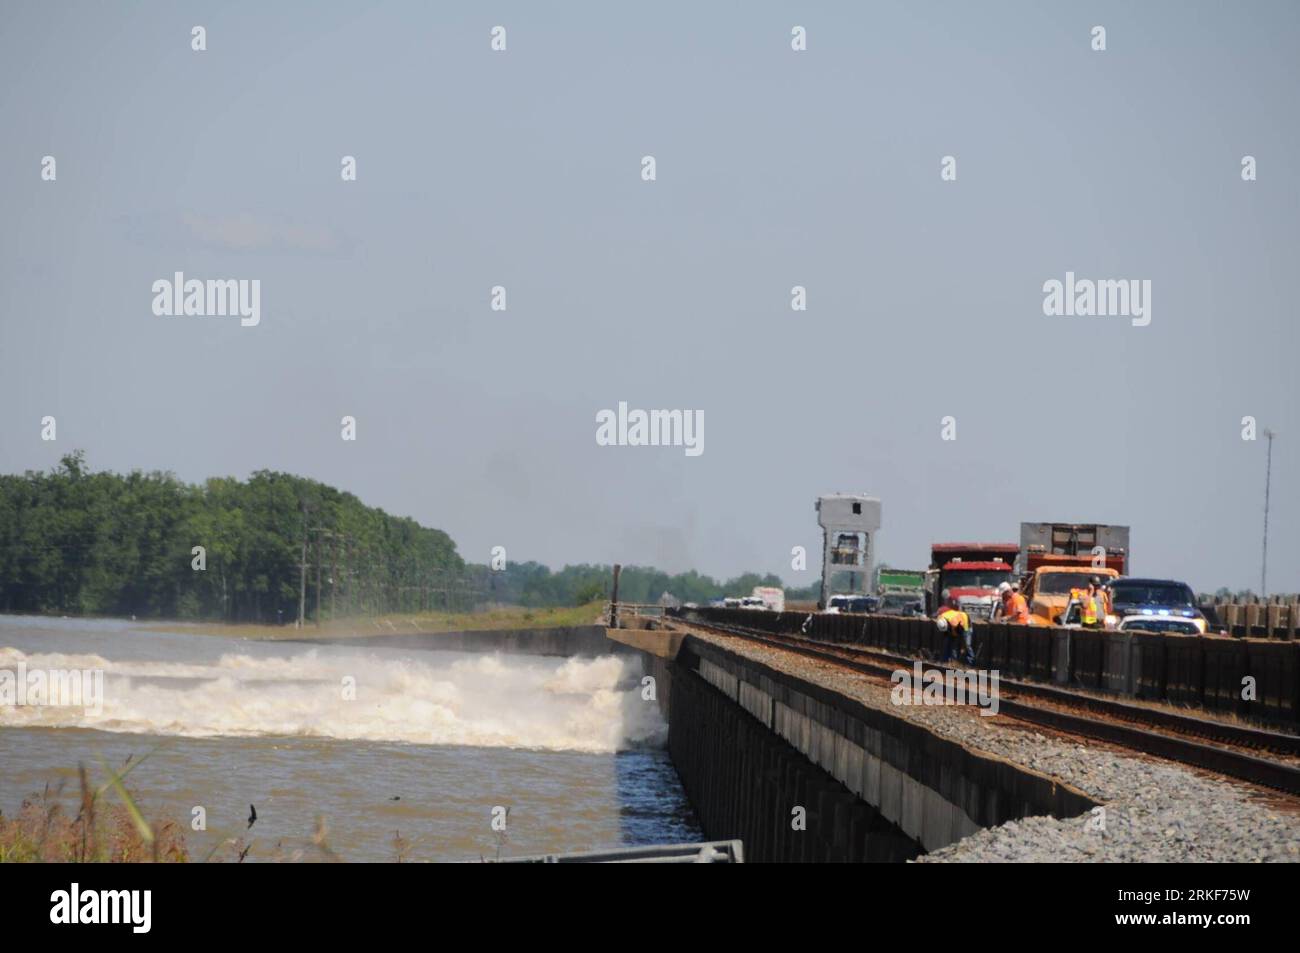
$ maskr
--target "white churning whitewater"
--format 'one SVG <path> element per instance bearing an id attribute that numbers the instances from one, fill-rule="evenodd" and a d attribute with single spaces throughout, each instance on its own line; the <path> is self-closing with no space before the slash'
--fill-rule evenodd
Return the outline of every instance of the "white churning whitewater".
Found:
<path id="1" fill-rule="evenodd" d="M 25 653 L 15 648 L 0 648 L 0 668 L 14 669 L 20 661 L 29 667 L 102 669 L 105 674 L 102 714 L 40 706 L 0 707 L 0 726 L 93 728 L 108 731 L 193 737 L 279 735 L 451 745 L 532 748 L 600 753 L 665 742 L 666 728 L 655 703 L 641 699 L 639 662 L 614 656 L 569 660 L 503 654 L 419 653 L 412 655 L 313 648 L 272 656 L 227 653 L 209 664 L 104 658 L 95 654 Z M 344 677 L 355 678 L 355 701 L 344 701 Z"/>

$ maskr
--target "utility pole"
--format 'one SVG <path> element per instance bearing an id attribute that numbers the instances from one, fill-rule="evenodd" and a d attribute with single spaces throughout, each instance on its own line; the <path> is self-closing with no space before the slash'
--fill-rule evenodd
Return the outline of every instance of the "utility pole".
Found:
<path id="1" fill-rule="evenodd" d="M 338 584 L 338 538 L 337 534 L 332 534 L 330 551 L 331 553 L 331 571 L 330 580 L 331 590 L 330 607 L 332 620 L 336 618 L 336 595 Z"/>
<path id="2" fill-rule="evenodd" d="M 300 582 L 300 595 L 298 616 L 296 624 L 296 628 L 302 628 L 304 624 L 305 609 L 306 575 L 307 529 L 307 509 L 305 500 L 300 502 L 303 522 L 301 553 Z"/>
<path id="3" fill-rule="evenodd" d="M 610 617 L 609 628 L 618 628 L 619 583 L 621 572 L 621 565 L 616 563 L 613 567 L 613 582 L 610 606 Z"/>
<path id="4" fill-rule="evenodd" d="M 1271 477 L 1271 452 L 1273 439 L 1275 435 L 1273 431 L 1265 428 L 1264 433 L 1268 440 L 1266 474 L 1266 482 L 1264 502 L 1264 513 L 1263 546 L 1261 576 L 1261 599 L 1267 599 L 1267 556 L 1268 524 Z"/>
<path id="5" fill-rule="evenodd" d="M 356 573 L 354 559 L 354 540 L 349 536 L 345 541 L 345 552 L 344 556 L 347 576 L 347 587 L 346 591 L 347 611 L 350 617 L 355 617 L 357 613 L 357 603 L 355 591 L 356 581 Z"/>
<path id="6" fill-rule="evenodd" d="M 323 555 L 322 548 L 324 531 L 322 527 L 316 527 L 316 557 L 315 561 L 316 577 L 315 583 L 316 589 L 315 624 L 319 628 L 321 624 L 322 571 Z"/>

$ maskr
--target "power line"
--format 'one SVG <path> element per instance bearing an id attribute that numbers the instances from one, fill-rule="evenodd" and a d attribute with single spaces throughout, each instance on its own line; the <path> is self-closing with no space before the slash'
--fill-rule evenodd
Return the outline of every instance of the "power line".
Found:
<path id="1" fill-rule="evenodd" d="M 1272 444 L 1275 434 L 1271 429 L 1264 429 L 1264 435 L 1268 438 L 1264 508 L 1263 547 L 1261 573 L 1261 599 L 1267 599 L 1267 553 L 1271 474 L 1271 454 Z"/>

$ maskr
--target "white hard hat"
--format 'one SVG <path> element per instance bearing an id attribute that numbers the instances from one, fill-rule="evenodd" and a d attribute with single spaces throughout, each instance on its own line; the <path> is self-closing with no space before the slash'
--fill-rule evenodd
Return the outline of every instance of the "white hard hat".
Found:
<path id="1" fill-rule="evenodd" d="M 997 590 L 998 594 L 1002 594 L 1011 590 L 1011 586 L 1009 582 L 1004 581 L 998 585 Z"/>
<path id="2" fill-rule="evenodd" d="M 948 624 L 947 620 L 942 617 L 936 620 L 936 624 L 939 631 L 946 631 L 948 628 Z"/>

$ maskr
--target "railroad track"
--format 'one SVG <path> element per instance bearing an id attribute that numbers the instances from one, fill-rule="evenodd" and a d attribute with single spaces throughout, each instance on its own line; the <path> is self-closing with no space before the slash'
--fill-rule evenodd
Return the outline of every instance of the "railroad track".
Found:
<path id="1" fill-rule="evenodd" d="M 1300 737 L 1209 720 L 1086 695 L 1062 689 L 999 678 L 999 711 L 1019 720 L 1066 733 L 1080 735 L 1300 796 L 1300 767 L 1259 756 L 1257 750 L 1300 758 Z M 778 635 L 735 625 L 690 621 L 688 625 L 828 661 L 863 673 L 888 676 L 900 668 L 911 669 L 918 661 L 925 670 L 944 672 L 961 670 L 927 660 L 893 655 L 859 647 L 783 634 Z M 1052 707 L 1026 702 L 1021 698 L 1036 699 Z"/>

